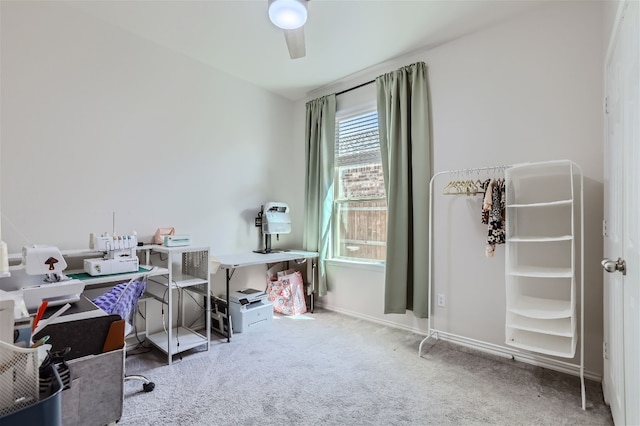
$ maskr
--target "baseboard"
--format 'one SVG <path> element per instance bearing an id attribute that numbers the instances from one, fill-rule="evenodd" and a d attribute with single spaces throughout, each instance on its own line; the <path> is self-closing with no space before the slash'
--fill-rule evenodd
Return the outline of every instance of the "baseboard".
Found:
<path id="1" fill-rule="evenodd" d="M 461 336 L 441 331 L 431 330 L 436 334 L 438 339 L 456 344 L 479 351 L 552 370 L 557 371 L 576 376 L 580 376 L 580 370 L 579 365 L 577 365 L 529 353 L 521 352 L 514 348 L 506 347 Z M 348 310 L 325 305 L 321 303 L 314 304 L 326 310 L 369 321 L 394 328 L 411 332 L 420 335 L 427 336 L 427 331 L 400 324 Z M 603 379 L 601 375 L 584 370 L 584 378 L 601 383 Z"/>
<path id="2" fill-rule="evenodd" d="M 427 335 L 426 331 L 412 327 L 390 321 L 367 315 L 357 312 L 331 306 L 328 306 L 318 302 L 313 303 L 317 307 L 321 307 L 326 310 L 335 312 L 361 319 L 367 320 L 376 323 L 411 332 L 417 334 L 425 336 Z"/>
<path id="3" fill-rule="evenodd" d="M 531 353 L 521 352 L 514 348 L 497 345 L 468 338 L 441 331 L 433 330 L 437 337 L 439 339 L 453 343 L 483 352 L 525 363 L 569 374 L 576 376 L 580 376 L 580 366 L 566 362 L 553 359 Z M 585 370 L 583 376 L 587 379 L 598 382 L 602 382 L 602 376 Z"/>

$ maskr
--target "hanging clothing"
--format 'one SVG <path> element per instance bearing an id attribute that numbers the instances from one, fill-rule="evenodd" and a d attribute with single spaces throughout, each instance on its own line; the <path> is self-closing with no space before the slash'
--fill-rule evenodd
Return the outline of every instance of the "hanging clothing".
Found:
<path id="1" fill-rule="evenodd" d="M 495 250 L 495 244 L 505 244 L 505 228 L 504 230 L 506 201 L 505 192 L 505 183 L 503 178 L 487 180 L 483 185 L 483 189 L 485 189 L 485 194 L 483 202 L 482 218 L 482 222 L 488 225 L 487 244 L 485 248 L 485 255 L 488 257 L 493 257 Z"/>
<path id="2" fill-rule="evenodd" d="M 492 201 L 493 181 L 492 179 L 488 179 L 483 182 L 481 186 L 484 192 L 483 202 L 482 209 L 482 224 L 489 224 L 489 217 L 491 209 Z"/>

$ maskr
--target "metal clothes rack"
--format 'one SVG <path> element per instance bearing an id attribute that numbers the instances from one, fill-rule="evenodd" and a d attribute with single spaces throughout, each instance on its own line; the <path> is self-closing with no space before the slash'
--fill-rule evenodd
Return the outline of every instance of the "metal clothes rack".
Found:
<path id="1" fill-rule="evenodd" d="M 466 177 L 483 172 L 503 173 L 511 167 L 537 163 L 526 163 L 522 164 L 490 166 L 486 167 L 442 171 L 434 174 L 430 180 L 429 213 L 429 257 L 428 261 L 429 269 L 428 286 L 429 302 L 426 337 L 420 342 L 418 354 L 421 358 L 423 344 L 432 337 L 438 340 L 440 334 L 453 341 L 463 342 L 470 341 L 477 345 L 501 354 L 508 353 L 513 360 L 517 360 L 517 356 L 524 360 L 526 354 L 517 349 L 468 338 L 432 328 L 433 280 L 433 252 L 434 238 L 433 234 L 434 222 L 433 218 L 434 194 L 434 183 L 437 177 L 446 174 L 451 176 Z M 528 357 L 555 365 L 564 367 L 568 373 L 578 366 L 581 383 L 581 395 L 582 409 L 586 411 L 586 400 L 584 370 L 584 240 L 583 178 L 581 168 L 576 164 L 567 160 L 543 162 L 546 164 L 563 163 L 569 163 L 580 172 L 580 202 L 582 206 L 580 214 L 580 236 L 581 250 L 580 295 L 580 361 L 579 365 L 550 358 L 537 354 Z M 442 195 L 475 195 L 481 192 L 468 191 L 446 192 Z"/>

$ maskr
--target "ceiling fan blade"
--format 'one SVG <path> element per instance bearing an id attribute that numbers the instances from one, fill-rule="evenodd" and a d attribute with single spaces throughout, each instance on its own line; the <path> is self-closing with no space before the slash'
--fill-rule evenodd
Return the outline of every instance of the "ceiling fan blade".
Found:
<path id="1" fill-rule="evenodd" d="M 295 59 L 299 58 L 304 57 L 306 53 L 305 45 L 304 30 L 304 26 L 296 29 L 290 30 L 283 30 L 285 38 L 291 59 Z"/>

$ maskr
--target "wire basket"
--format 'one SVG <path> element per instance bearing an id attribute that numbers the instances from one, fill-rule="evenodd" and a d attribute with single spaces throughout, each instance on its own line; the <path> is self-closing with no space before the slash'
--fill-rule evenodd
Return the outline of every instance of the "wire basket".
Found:
<path id="1" fill-rule="evenodd" d="M 39 371 L 38 348 L 28 349 L 22 348 L 0 341 L 0 418 L 11 413 L 29 406 L 39 401 Z"/>
<path id="2" fill-rule="evenodd" d="M 204 250 L 203 251 L 187 252 L 182 254 L 182 273 L 185 274 L 202 279 L 209 280 L 209 256 L 208 251 Z"/>

